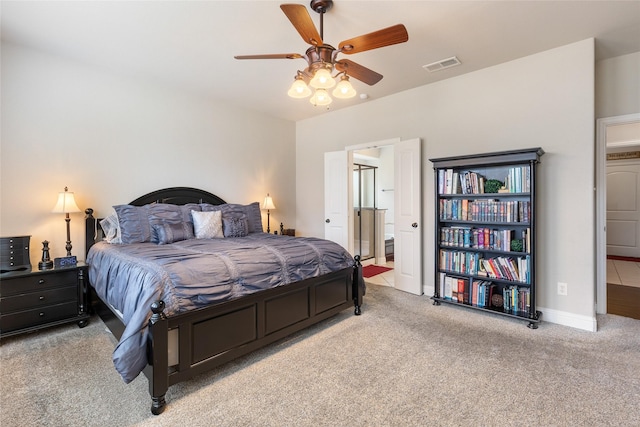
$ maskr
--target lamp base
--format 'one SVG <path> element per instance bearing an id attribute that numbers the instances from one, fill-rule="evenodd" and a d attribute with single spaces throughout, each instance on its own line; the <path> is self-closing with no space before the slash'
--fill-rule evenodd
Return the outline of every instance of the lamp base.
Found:
<path id="1" fill-rule="evenodd" d="M 50 260 L 46 261 L 40 261 L 38 264 L 38 269 L 41 270 L 46 270 L 53 269 L 54 267 L 54 262 Z"/>

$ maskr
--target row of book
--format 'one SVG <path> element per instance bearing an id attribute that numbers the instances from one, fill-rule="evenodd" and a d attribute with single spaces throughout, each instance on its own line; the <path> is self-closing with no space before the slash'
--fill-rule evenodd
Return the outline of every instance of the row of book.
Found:
<path id="1" fill-rule="evenodd" d="M 531 303 L 531 295 L 529 287 L 517 286 L 505 286 L 501 288 L 495 283 L 489 281 L 473 280 L 470 287 L 468 279 L 447 275 L 441 272 L 439 287 L 439 295 L 442 299 L 483 308 L 502 309 L 505 313 L 521 314 L 525 314 L 530 311 Z M 503 297 L 495 299 L 493 295 L 500 295 Z"/>
<path id="2" fill-rule="evenodd" d="M 475 172 L 469 171 L 460 171 L 452 169 L 438 169 L 438 190 L 439 194 L 485 194 L 485 182 L 488 180 L 483 176 Z M 499 191 L 511 193 L 528 193 L 531 189 L 530 166 L 508 168 L 507 175 L 504 180 L 504 187 Z"/>
<path id="3" fill-rule="evenodd" d="M 531 295 L 530 288 L 526 287 L 510 286 L 503 288 L 502 292 L 503 298 L 503 308 L 505 312 L 524 314 L 530 312 L 531 302 Z"/>
<path id="4" fill-rule="evenodd" d="M 447 220 L 474 221 L 485 222 L 526 223 L 530 222 L 531 208 L 531 202 L 527 200 L 525 201 L 510 200 L 506 201 L 498 200 L 480 200 L 458 199 L 439 199 L 439 217 L 440 221 Z"/>
<path id="5" fill-rule="evenodd" d="M 483 276 L 498 279 L 524 283 L 530 283 L 530 256 L 507 257 L 503 256 L 484 258 L 480 253 L 463 251 L 441 249 L 439 259 L 439 269 L 448 271 L 476 276 Z"/>
<path id="6" fill-rule="evenodd" d="M 459 172 L 452 169 L 438 169 L 438 178 L 439 194 L 484 194 L 484 188 L 485 178 L 477 173 L 475 172 Z"/>
<path id="7" fill-rule="evenodd" d="M 444 246 L 507 251 L 530 252 L 530 228 L 518 231 L 510 229 L 492 229 L 484 227 L 476 228 L 456 226 L 450 227 L 442 227 L 440 230 L 440 244 Z"/>
<path id="8" fill-rule="evenodd" d="M 516 167 L 508 169 L 508 174 L 505 179 L 505 187 L 508 192 L 513 193 L 531 192 L 530 177 L 530 169 L 527 165 L 522 167 Z"/>

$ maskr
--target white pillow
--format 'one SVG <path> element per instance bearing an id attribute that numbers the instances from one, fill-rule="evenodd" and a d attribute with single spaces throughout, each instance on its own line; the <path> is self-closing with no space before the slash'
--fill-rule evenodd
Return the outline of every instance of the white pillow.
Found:
<path id="1" fill-rule="evenodd" d="M 104 232 L 105 236 L 104 238 L 107 243 L 122 243 L 120 234 L 120 230 L 118 218 L 116 212 L 112 209 L 111 214 L 99 222 Z"/>
<path id="2" fill-rule="evenodd" d="M 191 213 L 193 221 L 195 237 L 198 239 L 205 239 L 222 238 L 224 237 L 222 225 L 222 211 L 213 211 L 201 212 L 192 210 Z"/>

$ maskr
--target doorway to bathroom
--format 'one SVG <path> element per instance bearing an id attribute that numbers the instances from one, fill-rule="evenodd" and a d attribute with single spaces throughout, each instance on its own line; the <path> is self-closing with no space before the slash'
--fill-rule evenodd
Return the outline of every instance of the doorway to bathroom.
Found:
<path id="1" fill-rule="evenodd" d="M 353 176 L 353 182 L 354 254 L 360 256 L 364 266 L 365 279 L 370 283 L 386 286 L 394 286 L 394 262 L 393 213 L 393 194 L 384 194 L 393 192 L 393 185 L 380 186 L 380 180 L 389 177 L 393 177 L 393 150 L 392 146 L 373 149 L 354 151 Z M 390 209 L 392 216 L 387 216 Z M 388 156 L 392 161 L 386 161 Z"/>
<path id="2" fill-rule="evenodd" d="M 353 202 L 354 212 L 354 255 L 359 255 L 362 260 L 367 260 L 375 257 L 376 253 L 375 240 L 376 242 L 376 208 L 377 210 L 375 189 L 376 185 L 376 168 L 378 167 L 360 163 L 354 163 L 353 178 L 353 183 L 354 187 L 353 192 L 354 198 Z"/>

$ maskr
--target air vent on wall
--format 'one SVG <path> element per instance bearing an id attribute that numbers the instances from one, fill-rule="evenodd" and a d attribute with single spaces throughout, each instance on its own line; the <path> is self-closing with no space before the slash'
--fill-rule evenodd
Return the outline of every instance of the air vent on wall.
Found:
<path id="1" fill-rule="evenodd" d="M 424 69 L 430 72 L 434 72 L 462 64 L 461 63 L 456 56 L 449 58 L 434 62 L 423 66 Z"/>

